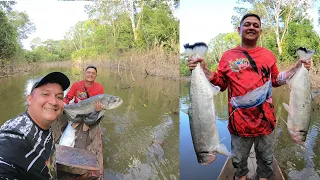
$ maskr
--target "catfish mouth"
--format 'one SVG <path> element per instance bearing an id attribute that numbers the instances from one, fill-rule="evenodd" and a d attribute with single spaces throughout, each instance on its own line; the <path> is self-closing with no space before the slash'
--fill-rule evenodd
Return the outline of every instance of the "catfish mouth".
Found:
<path id="1" fill-rule="evenodd" d="M 116 98 L 112 101 L 114 102 L 109 102 L 110 105 L 106 108 L 104 109 L 108 109 L 108 110 L 117 108 L 118 107 L 123 103 L 123 100 L 120 98 Z"/>
<path id="2" fill-rule="evenodd" d="M 202 165 L 208 165 L 215 161 L 217 156 L 217 152 L 213 151 L 215 152 L 204 151 L 202 152 L 196 152 L 198 163 L 200 163 Z"/>

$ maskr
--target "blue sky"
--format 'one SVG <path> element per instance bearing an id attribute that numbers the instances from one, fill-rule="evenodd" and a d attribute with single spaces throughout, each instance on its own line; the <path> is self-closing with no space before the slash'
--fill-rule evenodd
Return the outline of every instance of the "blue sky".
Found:
<path id="1" fill-rule="evenodd" d="M 236 15 L 233 8 L 240 5 L 236 3 L 236 0 L 196 0 L 198 1 L 190 0 L 180 0 L 180 9 L 178 15 L 180 22 L 180 48 L 181 52 L 184 52 L 183 45 L 187 43 L 192 44 L 196 42 L 203 42 L 208 43 L 209 41 L 220 33 L 224 33 L 233 32 L 233 28 L 231 23 L 231 19 L 232 15 Z M 317 9 L 320 5 L 319 0 L 318 0 L 315 5 L 311 12 L 312 16 L 315 17 L 314 21 L 314 25 L 319 34 L 319 26 L 316 21 L 317 15 Z"/>

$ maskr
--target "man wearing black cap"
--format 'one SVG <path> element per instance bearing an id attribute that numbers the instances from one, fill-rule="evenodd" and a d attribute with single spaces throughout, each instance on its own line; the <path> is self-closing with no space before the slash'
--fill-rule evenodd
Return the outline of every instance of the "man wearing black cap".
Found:
<path id="1" fill-rule="evenodd" d="M 70 82 L 67 76 L 59 72 L 52 72 L 37 80 L 33 86 L 31 92 L 27 97 L 28 108 L 26 112 L 4 123 L 0 128 L 0 179 L 55 179 L 55 171 L 54 154 L 55 150 L 52 133 L 50 126 L 58 117 L 63 111 L 64 106 L 63 99 L 63 91 L 69 87 Z"/>

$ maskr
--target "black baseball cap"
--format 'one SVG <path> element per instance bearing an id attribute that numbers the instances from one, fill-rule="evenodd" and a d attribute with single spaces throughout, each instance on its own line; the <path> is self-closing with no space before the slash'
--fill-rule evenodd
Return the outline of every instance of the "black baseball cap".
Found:
<path id="1" fill-rule="evenodd" d="M 64 92 L 69 86 L 70 84 L 69 78 L 64 74 L 60 72 L 52 72 L 38 79 L 32 87 L 31 92 L 36 88 L 48 83 L 58 83 L 56 84 L 62 85 L 61 86 Z"/>

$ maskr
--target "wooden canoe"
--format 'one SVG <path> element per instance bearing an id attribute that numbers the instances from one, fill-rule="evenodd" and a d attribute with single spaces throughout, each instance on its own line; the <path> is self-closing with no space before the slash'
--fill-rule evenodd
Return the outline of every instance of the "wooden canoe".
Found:
<path id="1" fill-rule="evenodd" d="M 52 129 L 55 143 L 56 151 L 56 159 L 57 179 L 62 180 L 66 179 L 71 180 L 95 179 L 104 180 L 103 152 L 102 147 L 102 135 L 100 125 L 100 121 L 103 117 L 98 120 L 96 124 L 90 126 L 89 131 L 83 131 L 82 129 L 83 123 L 82 123 L 76 127 L 76 138 L 74 147 L 63 146 L 58 144 L 63 132 L 66 127 L 68 123 L 67 117 L 63 114 L 51 125 Z"/>
<path id="2" fill-rule="evenodd" d="M 248 166 L 249 172 L 247 175 L 247 180 L 254 180 L 258 179 L 256 173 L 257 164 L 256 163 L 256 157 L 254 149 L 254 147 L 253 145 L 250 151 L 250 154 L 248 158 Z M 232 163 L 232 159 L 228 158 L 218 178 L 218 180 L 233 180 L 234 175 L 234 171 Z M 278 164 L 278 162 L 274 157 L 272 165 L 274 173 L 272 176 L 267 179 L 269 180 L 285 180 L 285 179 L 280 168 Z"/>

